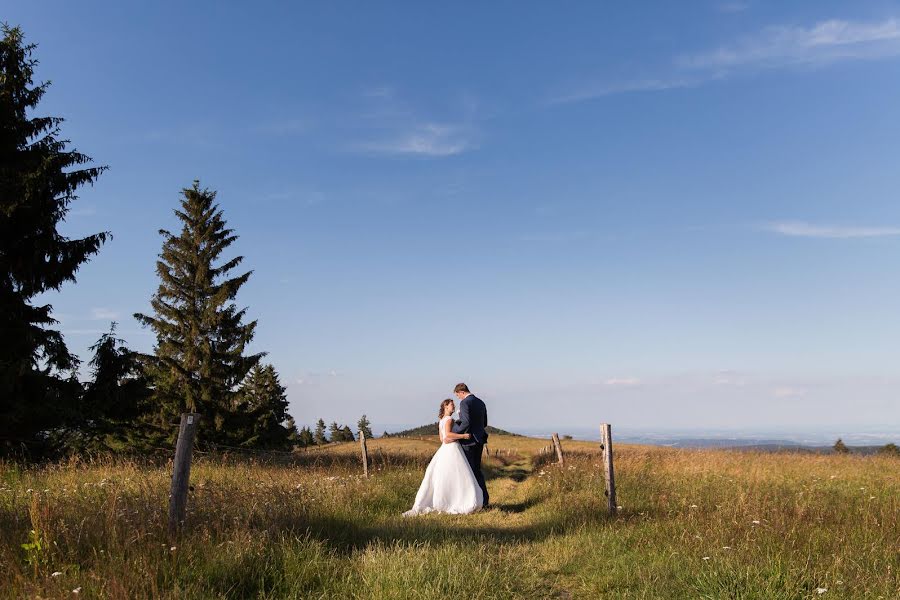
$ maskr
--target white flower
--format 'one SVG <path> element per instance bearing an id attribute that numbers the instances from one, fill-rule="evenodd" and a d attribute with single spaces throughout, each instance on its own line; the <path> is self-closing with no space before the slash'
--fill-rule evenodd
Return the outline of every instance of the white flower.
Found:
<path id="1" fill-rule="evenodd" d="M 178 546 L 171 546 L 169 550 L 173 552 L 176 551 L 177 547 Z"/>
<path id="2" fill-rule="evenodd" d="M 820 587 L 816 589 L 816 593 L 820 595 L 826 593 L 828 588 Z"/>
<path id="3" fill-rule="evenodd" d="M 754 520 L 753 519 L 752 524 L 757 525 L 761 524 L 759 520 Z"/>
<path id="4" fill-rule="evenodd" d="M 57 577 L 63 574 L 61 573 L 63 572 L 56 571 L 51 574 L 51 577 Z"/>
<path id="5" fill-rule="evenodd" d="M 698 505 L 694 504 L 690 505 L 690 508 L 698 508 Z"/>
<path id="6" fill-rule="evenodd" d="M 708 556 L 706 556 L 701 559 L 705 561 L 711 560 L 710 559 L 710 557 Z"/>
<path id="7" fill-rule="evenodd" d="M 729 546 L 723 546 L 722 549 L 725 550 L 729 550 L 732 548 Z"/>
<path id="8" fill-rule="evenodd" d="M 78 587 L 72 590 L 73 595 L 74 594 L 78 594 L 81 592 L 82 588 L 81 586 Z"/>

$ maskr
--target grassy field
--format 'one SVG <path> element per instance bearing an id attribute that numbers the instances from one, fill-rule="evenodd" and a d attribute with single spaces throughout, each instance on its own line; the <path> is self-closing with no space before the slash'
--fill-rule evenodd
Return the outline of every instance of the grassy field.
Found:
<path id="1" fill-rule="evenodd" d="M 302 453 L 291 462 L 197 456 L 192 474 L 188 534 L 173 544 L 164 537 L 170 465 L 108 460 L 29 468 L 0 464 L 0 589 L 3 597 L 92 597 L 117 598 L 710 598 L 900 598 L 900 460 L 883 457 L 775 454 L 716 450 L 696 451 L 621 445 L 615 450 L 620 516 L 607 518 L 597 444 L 564 442 L 569 458 L 563 469 L 534 455 L 548 441 L 506 436 L 491 441 L 502 455 L 486 459 L 493 509 L 469 516 L 431 515 L 409 519 L 400 516 L 411 504 L 425 465 L 438 444 L 434 438 L 372 440 L 369 447 L 375 467 L 368 481 L 358 474 L 358 445 L 344 444 Z"/>

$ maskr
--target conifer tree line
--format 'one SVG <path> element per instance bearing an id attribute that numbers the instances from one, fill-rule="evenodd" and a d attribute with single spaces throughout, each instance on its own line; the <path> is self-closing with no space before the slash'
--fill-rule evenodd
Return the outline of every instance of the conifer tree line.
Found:
<path id="1" fill-rule="evenodd" d="M 235 299 L 253 271 L 240 271 L 242 256 L 229 256 L 227 250 L 238 237 L 215 202 L 216 193 L 195 183 L 182 191 L 176 213 L 181 231 L 160 230 L 163 245 L 155 268 L 160 283 L 147 311 L 133 316 L 156 335 L 153 353 L 143 354 L 131 350 L 116 334 L 116 323 L 91 347 L 90 380 L 84 384 L 77 379 L 81 361 L 68 349 L 49 305 L 36 302 L 38 295 L 76 281 L 77 271 L 113 237 L 106 230 L 80 239 L 65 238 L 58 230 L 82 186 L 95 183 L 105 170 L 61 138 L 61 117 L 34 116 L 50 83 L 34 83 L 35 45 L 25 43 L 21 29 L 3 24 L 0 45 L 0 341 L 0 454 L 35 454 L 92 450 L 135 451 L 172 443 L 180 412 L 200 412 L 199 445 L 283 450 L 315 438 L 307 427 L 299 432 L 289 413 L 285 390 L 273 365 L 262 362 L 266 353 L 249 351 L 257 325 Z M 340 428 L 339 434 L 345 437 L 350 428 Z"/>
<path id="2" fill-rule="evenodd" d="M 374 438 L 371 428 L 371 424 L 365 414 L 357 421 L 357 427 L 355 431 L 347 425 L 343 425 L 333 422 L 327 427 L 323 418 L 318 420 L 314 431 L 305 426 L 300 430 L 296 439 L 296 446 L 303 447 L 341 442 L 353 442 L 358 440 L 357 436 L 361 431 L 368 440 Z"/>

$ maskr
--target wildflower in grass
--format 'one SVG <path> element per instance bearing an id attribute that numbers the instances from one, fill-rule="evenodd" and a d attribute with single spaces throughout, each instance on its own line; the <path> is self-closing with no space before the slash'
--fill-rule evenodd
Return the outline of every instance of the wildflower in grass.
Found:
<path id="1" fill-rule="evenodd" d="M 706 556 L 702 558 L 702 560 L 707 561 L 711 559 L 711 557 L 707 556 Z"/>
<path id="2" fill-rule="evenodd" d="M 694 504 L 690 505 L 690 508 L 698 508 L 698 505 Z"/>
<path id="3" fill-rule="evenodd" d="M 78 594 L 81 592 L 82 588 L 81 586 L 78 587 L 73 589 L 72 592 L 74 594 Z"/>
<path id="4" fill-rule="evenodd" d="M 723 546 L 722 549 L 725 550 L 729 550 L 732 548 L 729 546 Z"/>
<path id="5" fill-rule="evenodd" d="M 57 577 L 63 574 L 61 573 L 63 572 L 55 571 L 52 574 L 51 572 L 51 577 Z"/>
<path id="6" fill-rule="evenodd" d="M 178 546 L 171 546 L 169 550 L 172 552 L 176 551 L 177 547 Z"/>
<path id="7" fill-rule="evenodd" d="M 760 523 L 760 521 L 758 520 L 753 520 L 752 523 L 754 525 L 759 525 Z"/>
<path id="8" fill-rule="evenodd" d="M 816 589 L 816 593 L 820 595 L 826 593 L 828 588 L 820 587 Z"/>

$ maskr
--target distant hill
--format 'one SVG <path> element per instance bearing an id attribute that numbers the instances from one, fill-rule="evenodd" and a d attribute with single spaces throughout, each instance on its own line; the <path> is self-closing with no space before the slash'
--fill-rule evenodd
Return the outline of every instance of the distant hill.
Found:
<path id="1" fill-rule="evenodd" d="M 383 437 L 413 437 L 437 435 L 439 422 L 424 425 L 395 433 L 384 432 Z M 489 425 L 486 430 L 489 435 L 494 435 L 521 436 Z"/>

